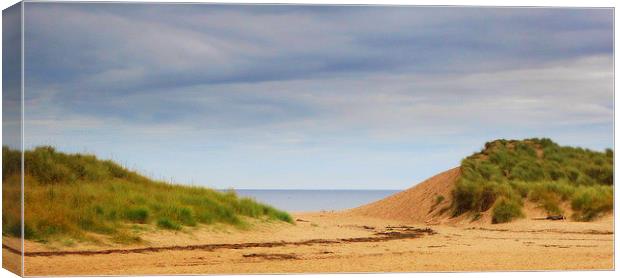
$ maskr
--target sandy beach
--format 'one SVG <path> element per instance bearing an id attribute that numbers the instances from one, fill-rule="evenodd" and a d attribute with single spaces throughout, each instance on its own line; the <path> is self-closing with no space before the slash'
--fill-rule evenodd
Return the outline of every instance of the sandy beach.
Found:
<path id="1" fill-rule="evenodd" d="M 293 213 L 294 223 L 248 219 L 249 227 L 242 229 L 221 224 L 187 227 L 180 231 L 161 230 L 151 225 L 143 225 L 138 233 L 144 242 L 132 245 L 114 244 L 102 237 L 99 243 L 65 243 L 57 241 L 47 243 L 25 242 L 25 275 L 85 275 L 194 274 L 381 272 L 564 270 L 609 270 L 614 268 L 614 215 L 608 214 L 591 222 L 580 222 L 569 220 L 546 220 L 544 211 L 532 203 L 526 203 L 524 209 L 528 216 L 509 223 L 491 224 L 489 212 L 485 212 L 473 221 L 470 214 L 452 218 L 449 213 L 440 213 L 452 202 L 450 193 L 461 172 L 458 167 L 439 174 L 407 190 L 366 205 L 348 210 Z M 18 239 L 4 237 L 3 242 L 3 259 L 17 259 Z M 433 197 L 442 193 L 447 198 L 438 204 Z"/>
<path id="2" fill-rule="evenodd" d="M 419 225 L 366 217 L 356 217 L 347 213 L 331 212 L 295 213 L 296 224 L 270 223 L 256 223 L 252 230 L 220 229 L 201 227 L 190 233 L 178 232 L 158 232 L 144 235 L 149 247 L 141 246 L 75 246 L 62 249 L 75 254 L 64 254 L 56 248 L 26 241 L 25 275 L 32 275 L 206 274 L 265 273 L 392 272 L 457 271 L 542 270 L 601 270 L 613 268 L 613 216 L 589 223 L 564 221 L 523 220 L 508 224 L 490 225 Z M 14 256 L 5 246 L 2 257 Z"/>

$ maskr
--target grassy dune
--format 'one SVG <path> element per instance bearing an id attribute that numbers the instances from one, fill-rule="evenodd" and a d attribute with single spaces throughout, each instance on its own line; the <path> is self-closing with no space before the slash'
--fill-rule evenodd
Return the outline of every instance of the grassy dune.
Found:
<path id="1" fill-rule="evenodd" d="M 224 193 L 202 187 L 184 186 L 155 181 L 128 170 L 109 160 L 100 160 L 91 155 L 61 153 L 50 147 L 40 147 L 25 152 L 25 238 L 46 242 L 53 239 L 72 238 L 84 240 L 96 240 L 92 235 L 100 234 L 109 236 L 113 241 L 126 243 L 140 241 L 133 231 L 148 224 L 164 229 L 180 230 L 187 226 L 195 226 L 199 224 L 223 223 L 242 227 L 246 225 L 245 217 L 292 222 L 291 218 L 287 213 L 247 198 L 240 198 L 232 191 Z M 3 147 L 3 194 L 12 198 L 19 195 L 19 152 Z M 19 211 L 13 213 L 13 208 L 4 207 L 3 235 L 19 236 Z"/>
<path id="2" fill-rule="evenodd" d="M 608 149 L 604 153 L 580 148 L 560 146 L 549 139 L 535 139 L 520 140 L 498 140 L 486 143 L 483 150 L 464 159 L 461 164 L 462 174 L 453 193 L 453 212 L 455 216 L 471 212 L 474 218 L 481 212 L 492 209 L 493 223 L 507 222 L 524 215 L 522 209 L 524 201 L 536 202 L 550 214 L 564 214 L 563 204 L 569 204 L 573 212 L 572 217 L 577 220 L 588 221 L 613 209 L 613 151 Z"/>

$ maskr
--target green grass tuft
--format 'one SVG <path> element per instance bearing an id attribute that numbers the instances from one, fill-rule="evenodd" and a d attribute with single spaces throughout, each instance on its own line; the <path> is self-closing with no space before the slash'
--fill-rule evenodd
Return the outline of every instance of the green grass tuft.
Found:
<path id="1" fill-rule="evenodd" d="M 166 217 L 163 217 L 157 220 L 157 226 L 165 229 L 178 230 L 182 229 L 181 228 L 181 225 Z"/>
<path id="2" fill-rule="evenodd" d="M 493 208 L 492 223 L 502 223 L 509 222 L 512 220 L 523 216 L 521 209 L 521 205 L 517 201 L 503 198 L 501 198 Z"/>
<path id="3" fill-rule="evenodd" d="M 125 213 L 125 217 L 130 221 L 138 223 L 146 223 L 149 217 L 149 210 L 146 208 L 140 207 L 142 208 L 134 208 L 128 209 Z"/>
<path id="4" fill-rule="evenodd" d="M 579 188 L 573 196 L 571 202 L 572 209 L 579 212 L 573 216 L 576 220 L 589 221 L 597 217 L 602 213 L 613 210 L 613 188 L 606 186 L 596 186 L 592 187 L 587 187 Z"/>
<path id="5" fill-rule="evenodd" d="M 438 195 L 435 197 L 435 201 L 433 205 L 434 206 L 436 206 L 443 202 L 445 199 L 446 198 L 442 195 Z"/>

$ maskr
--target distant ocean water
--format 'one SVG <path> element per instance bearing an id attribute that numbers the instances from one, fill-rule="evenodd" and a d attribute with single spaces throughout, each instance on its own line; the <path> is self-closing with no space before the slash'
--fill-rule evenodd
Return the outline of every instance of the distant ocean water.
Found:
<path id="1" fill-rule="evenodd" d="M 243 189 L 239 190 L 235 190 L 240 197 L 251 197 L 259 201 L 283 210 L 296 212 L 305 211 L 339 210 L 357 207 L 361 205 L 382 199 L 400 191 L 398 190 L 252 190 Z"/>

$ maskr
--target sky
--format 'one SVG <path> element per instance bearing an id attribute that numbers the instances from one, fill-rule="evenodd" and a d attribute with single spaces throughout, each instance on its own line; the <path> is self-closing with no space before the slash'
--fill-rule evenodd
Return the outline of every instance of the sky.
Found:
<path id="1" fill-rule="evenodd" d="M 218 188 L 267 189 L 404 189 L 442 171 L 458 166 L 462 158 L 481 149 L 487 140 L 547 137 L 561 144 L 600 150 L 613 147 L 613 10 L 603 9 L 352 6 L 221 5 L 85 3 L 27 3 L 25 7 L 25 146 L 51 145 L 62 151 L 95 153 L 157 179 Z"/>
<path id="2" fill-rule="evenodd" d="M 22 138 L 21 135 L 22 120 L 21 115 L 21 60 L 21 8 L 20 4 L 16 4 L 2 11 L 2 81 L 2 144 L 10 147 L 14 149 L 21 149 Z"/>

